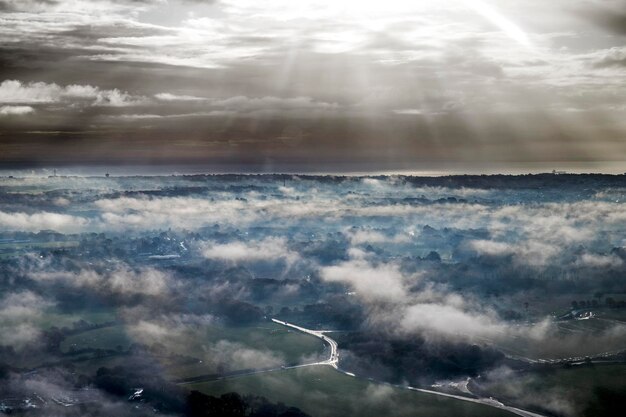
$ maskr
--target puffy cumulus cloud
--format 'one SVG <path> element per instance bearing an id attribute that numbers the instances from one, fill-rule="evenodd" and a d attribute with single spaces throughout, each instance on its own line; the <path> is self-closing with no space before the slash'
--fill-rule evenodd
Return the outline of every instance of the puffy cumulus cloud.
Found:
<path id="1" fill-rule="evenodd" d="M 206 98 L 188 95 L 179 95 L 168 93 L 158 93 L 160 94 L 155 94 L 155 98 L 162 101 L 202 101 L 207 100 Z"/>
<path id="2" fill-rule="evenodd" d="M 297 191 L 294 187 L 280 186 L 277 190 L 286 195 L 293 195 L 297 193 Z"/>
<path id="3" fill-rule="evenodd" d="M 546 265 L 571 248 L 584 244 L 592 244 L 601 237 L 602 229 L 618 227 L 626 223 L 626 205 L 618 202 L 602 202 L 586 200 L 572 203 L 550 203 L 531 205 L 505 205 L 494 210 L 482 209 L 477 220 L 489 230 L 494 238 L 493 240 L 479 240 L 468 242 L 469 246 L 479 253 L 494 255 L 512 255 L 521 261 L 540 266 Z"/>
<path id="4" fill-rule="evenodd" d="M 108 228 L 119 230 L 138 229 L 142 230 L 169 227 L 177 229 L 184 228 L 193 228 L 205 225 L 223 222 L 230 223 L 237 221 L 246 223 L 254 221 L 259 216 L 243 201 L 230 199 L 214 200 L 199 198 L 172 197 L 168 198 L 123 198 L 97 200 L 94 205 L 102 212 L 101 216 L 102 223 Z"/>
<path id="5" fill-rule="evenodd" d="M 160 296 L 164 295 L 171 289 L 174 284 L 172 277 L 167 273 L 157 269 L 149 268 L 142 269 L 138 271 L 133 271 L 126 268 L 121 268 L 114 271 L 109 275 L 107 285 L 112 292 L 122 294 L 141 294 L 153 296 Z"/>
<path id="6" fill-rule="evenodd" d="M 195 330 L 203 327 L 220 325 L 220 321 L 217 317 L 210 314 L 168 314 L 154 315 L 154 312 L 145 306 L 121 308 L 121 315 L 127 323 L 132 324 L 147 320 L 165 327 L 172 328 L 180 328 L 184 327 Z"/>
<path id="7" fill-rule="evenodd" d="M 344 232 L 353 245 L 377 243 L 407 243 L 410 239 L 410 232 L 406 234 L 397 234 L 393 236 L 388 236 L 388 235 L 376 230 L 362 229 L 350 229 Z"/>
<path id="8" fill-rule="evenodd" d="M 404 182 L 402 178 L 393 175 L 383 178 L 376 178 L 366 177 L 361 179 L 365 192 L 374 191 L 379 195 L 398 197 L 400 195 L 410 198 L 420 197 L 433 200 L 452 197 L 461 198 L 474 198 L 487 197 L 493 194 L 493 190 L 478 188 L 469 188 L 465 187 L 453 188 L 438 186 L 416 186 Z"/>
<path id="9" fill-rule="evenodd" d="M 11 103 L 46 103 L 59 101 L 62 91 L 61 87 L 55 84 L 49 84 L 41 82 L 33 82 L 26 84 L 22 84 L 22 82 L 17 80 L 5 80 L 0 85 L 0 102 Z"/>
<path id="10" fill-rule="evenodd" d="M 160 227 L 189 228 L 222 222 L 232 224 L 248 224 L 263 219 L 279 218 L 283 221 L 296 221 L 304 219 L 324 218 L 329 221 L 338 220 L 346 216 L 374 217 L 379 216 L 399 217 L 412 216 L 411 220 L 422 219 L 421 223 L 431 220 L 435 222 L 452 222 L 456 225 L 467 225 L 483 214 L 477 211 L 487 210 L 487 206 L 473 205 L 447 205 L 414 206 L 391 204 L 372 205 L 363 197 L 356 197 L 337 202 L 336 192 L 318 192 L 314 189 L 302 189 L 294 188 L 294 192 L 307 194 L 308 198 L 295 204 L 290 200 L 282 198 L 268 198 L 257 193 L 245 194 L 246 201 L 231 199 L 232 195 L 214 194 L 211 198 L 191 197 L 173 197 L 155 198 L 145 197 L 105 199 L 96 201 L 95 206 L 102 212 L 101 217 L 105 226 L 112 229 L 136 228 L 140 229 Z M 442 220 L 442 215 L 447 215 L 447 219 Z"/>
<path id="11" fill-rule="evenodd" d="M 91 224 L 105 230 L 148 230 L 162 228 L 191 229 L 216 223 L 244 226 L 260 220 L 267 221 L 278 218 L 283 222 L 295 222 L 310 219 L 323 219 L 325 224 L 337 224 L 347 218 L 356 217 L 366 220 L 384 217 L 389 219 L 390 225 L 411 225 L 399 234 L 363 227 L 351 229 L 340 227 L 353 244 L 380 243 L 404 243 L 421 239 L 417 232 L 424 224 L 439 229 L 447 228 L 466 229 L 485 229 L 490 233 L 488 237 L 467 242 L 467 247 L 476 253 L 513 256 L 516 260 L 540 267 L 546 265 L 575 247 L 592 245 L 602 238 L 602 230 L 615 229 L 626 225 L 626 203 L 613 201 L 586 200 L 570 203 L 492 204 L 473 202 L 429 202 L 422 204 L 398 204 L 398 198 L 415 196 L 415 192 L 401 184 L 396 187 L 388 186 L 390 202 L 382 198 L 374 205 L 366 192 L 350 194 L 349 198 L 338 200 L 334 192 L 310 190 L 297 184 L 281 191 L 283 195 L 270 197 L 250 193 L 245 195 L 247 201 L 232 199 L 229 195 L 215 194 L 210 198 L 192 197 L 173 197 L 157 198 L 141 197 L 98 200 L 94 203 L 100 214 Z M 491 192 L 476 192 L 437 189 L 417 191 L 432 192 L 426 198 L 460 195 L 493 198 Z M 294 194 L 308 196 L 294 204 L 291 198 Z"/>
<path id="12" fill-rule="evenodd" d="M 0 106 L 0 116 L 21 116 L 36 112 L 34 108 L 30 106 L 13 106 L 10 105 L 6 106 Z"/>
<path id="13" fill-rule="evenodd" d="M 272 367 L 284 364 L 284 357 L 279 353 L 263 349 L 259 349 L 236 342 L 227 340 L 212 340 L 198 339 L 198 334 L 202 334 L 208 326 L 220 325 L 218 321 L 213 315 L 174 315 L 151 317 L 146 317 L 147 311 L 131 311 L 125 316 L 130 317 L 142 317 L 126 325 L 126 334 L 135 341 L 149 346 L 156 344 L 164 346 L 168 351 L 184 354 L 189 354 L 190 349 L 203 358 L 203 365 L 214 369 L 229 370 Z"/>
<path id="14" fill-rule="evenodd" d="M 583 266 L 601 268 L 616 268 L 622 266 L 624 263 L 622 259 L 615 255 L 600 255 L 588 253 L 584 253 L 576 260 L 576 264 Z"/>
<path id="15" fill-rule="evenodd" d="M 135 271 L 126 265 L 118 265 L 112 271 L 101 272 L 85 269 L 76 273 L 62 272 L 32 272 L 31 277 L 40 282 L 59 282 L 70 286 L 89 289 L 108 294 L 124 296 L 142 295 L 151 296 L 165 296 L 179 284 L 168 273 L 152 268 L 142 268 Z"/>
<path id="16" fill-rule="evenodd" d="M 189 229 L 217 223 L 235 224 L 239 226 L 251 224 L 256 221 L 279 218 L 283 221 L 297 220 L 322 216 L 335 216 L 348 213 L 352 206 L 339 204 L 335 208 L 331 203 L 334 195 L 319 198 L 315 197 L 297 204 L 281 198 L 270 198 L 250 192 L 246 197 L 246 201 L 239 199 L 233 199 L 231 194 L 214 194 L 210 198 L 192 197 L 175 197 L 153 198 L 146 197 L 105 199 L 94 202 L 95 207 L 101 211 L 100 218 L 103 228 L 114 230 L 172 228 L 176 229 L 185 228 Z"/>
<path id="17" fill-rule="evenodd" d="M 621 322 L 609 320 L 587 322 L 588 320 L 559 322 L 547 319 L 532 327 L 521 326 L 512 328 L 507 332 L 508 338 L 491 339 L 505 352 L 510 352 L 515 355 L 521 352 L 532 362 L 540 360 L 565 358 L 572 361 L 583 361 L 587 356 L 591 357 L 600 356 L 605 353 L 614 354 L 623 350 L 623 345 L 626 338 L 626 325 Z"/>
<path id="18" fill-rule="evenodd" d="M 571 326 L 555 321 L 549 316 L 537 318 L 534 322 L 526 324 L 510 322 L 501 318 L 494 309 L 473 295 L 455 292 L 446 287 L 425 282 L 421 278 L 405 274 L 393 263 L 375 263 L 368 259 L 369 254 L 358 249 L 351 249 L 351 260 L 329 267 L 320 267 L 320 277 L 327 282 L 339 282 L 350 286 L 366 306 L 367 316 L 366 326 L 377 331 L 390 332 L 396 336 L 407 337 L 418 334 L 428 340 L 445 340 L 492 344 L 505 352 L 523 353 L 532 361 L 539 359 L 564 358 L 585 355 L 594 355 L 604 352 L 619 350 L 626 334 L 626 327 L 621 323 L 609 323 L 602 331 L 590 332 L 572 331 Z"/>
<path id="19" fill-rule="evenodd" d="M 207 347 L 205 358 L 212 362 L 224 366 L 229 370 L 259 368 L 266 368 L 277 367 L 285 363 L 284 358 L 278 353 L 273 351 L 257 349 L 239 343 L 226 340 L 221 340 Z"/>
<path id="20" fill-rule="evenodd" d="M 549 264 L 552 259 L 561 253 L 562 248 L 556 244 L 547 244 L 537 241 L 526 241 L 518 243 L 509 243 L 497 241 L 485 240 L 473 240 L 468 243 L 469 247 L 477 253 L 482 255 L 499 256 L 513 256 L 517 261 L 536 266 L 545 266 Z"/>
<path id="21" fill-rule="evenodd" d="M 0 230 L 25 231 L 37 232 L 43 230 L 52 230 L 64 233 L 73 233 L 83 231 L 87 228 L 90 223 L 88 219 L 81 217 L 64 214 L 48 212 L 40 212 L 31 214 L 20 212 L 4 212 L 0 211 Z"/>
<path id="22" fill-rule="evenodd" d="M 354 289 L 359 297 L 369 302 L 402 302 L 406 300 L 407 296 L 407 285 L 410 279 L 402 274 L 398 265 L 392 264 L 383 264 L 373 265 L 369 260 L 364 258 L 367 254 L 357 251 L 351 251 L 353 259 L 336 265 L 321 268 L 320 273 L 323 280 L 327 282 L 331 282 L 340 283 L 348 285 Z"/>
<path id="23" fill-rule="evenodd" d="M 198 340 L 198 333 L 204 331 L 207 327 L 219 325 L 219 321 L 215 316 L 208 314 L 201 315 L 187 314 L 156 315 L 150 310 L 143 307 L 137 307 L 128 309 L 123 309 L 120 315 L 125 319 L 127 335 L 136 342 L 147 345 L 159 344 L 163 345 L 169 350 L 174 352 L 183 353 L 194 343 L 205 343 Z"/>
<path id="24" fill-rule="evenodd" d="M 165 341 L 169 338 L 180 338 L 181 334 L 181 329 L 164 324 L 151 321 L 142 320 L 134 324 L 127 326 L 127 334 L 134 340 L 146 345 L 150 345 L 159 342 Z"/>
<path id="25" fill-rule="evenodd" d="M 573 392 L 562 386 L 547 386 L 541 382 L 541 377 L 529 373 L 522 375 L 518 372 L 506 367 L 501 367 L 485 372 L 479 383 L 480 387 L 488 392 L 498 392 L 498 396 L 502 398 L 515 398 L 517 404 L 523 407 L 535 407 L 541 409 L 548 410 L 558 415 L 571 417 L 579 415 L 577 411 L 576 400 L 573 395 Z"/>
<path id="26" fill-rule="evenodd" d="M 550 241 L 557 241 L 567 244 L 582 242 L 592 237 L 594 233 L 594 227 L 603 221 L 608 210 L 615 210 L 619 213 L 625 213 L 626 205 L 620 204 L 609 206 L 600 203 L 597 208 L 592 207 L 595 203 L 587 201 L 573 203 L 550 203 L 535 205 L 505 205 L 488 214 L 489 228 L 496 235 L 514 232 L 527 237 Z M 598 214 L 600 218 L 594 219 L 589 217 L 594 214 Z"/>
<path id="27" fill-rule="evenodd" d="M 54 83 L 36 82 L 23 83 L 18 80 L 5 80 L 0 85 L 0 103 L 21 104 L 38 104 L 61 103 L 63 102 L 76 105 L 82 102 L 88 105 L 96 106 L 123 107 L 143 104 L 146 102 L 146 98 L 132 96 L 128 93 L 117 89 L 107 90 L 103 90 L 98 87 L 87 85 L 69 85 L 65 87 L 60 86 Z"/>
<path id="28" fill-rule="evenodd" d="M 469 242 L 469 246 L 476 251 L 481 254 L 494 255 L 510 255 L 515 253 L 515 247 L 512 245 L 507 243 L 487 240 L 474 240 Z"/>
<path id="29" fill-rule="evenodd" d="M 383 181 L 373 178 L 363 178 L 362 181 L 363 184 L 374 188 L 380 188 L 384 186 L 384 185 Z"/>
<path id="30" fill-rule="evenodd" d="M 541 321 L 533 325 L 518 327 L 501 320 L 494 310 L 483 306 L 474 298 L 451 292 L 444 287 L 436 287 L 423 281 L 419 275 L 407 275 L 394 263 L 374 263 L 368 258 L 369 254 L 354 248 L 349 251 L 352 259 L 333 266 L 320 268 L 320 277 L 327 282 L 337 282 L 348 285 L 356 291 L 356 296 L 363 300 L 369 308 L 368 326 L 378 329 L 387 329 L 391 332 L 400 335 L 419 334 L 428 338 L 446 338 L 454 340 L 470 340 L 475 341 L 489 339 L 499 343 L 513 336 L 535 341 L 543 339 L 549 327 L 549 321 Z"/>
<path id="31" fill-rule="evenodd" d="M 245 242 L 232 242 L 223 244 L 212 242 L 203 242 L 201 252 L 205 258 L 210 259 L 237 262 L 270 261 L 283 260 L 290 265 L 299 260 L 300 256 L 297 252 L 290 250 L 286 239 L 278 237 L 269 237 L 262 240 Z"/>
<path id="32" fill-rule="evenodd" d="M 28 291 L 7 294 L 0 300 L 0 332 L 3 336 L 0 339 L 0 344 L 5 346 L 10 345 L 15 348 L 20 349 L 37 340 L 40 335 L 40 331 L 37 321 L 42 318 L 45 310 L 53 304 L 51 302 L 32 292 Z"/>
<path id="33" fill-rule="evenodd" d="M 408 306 L 403 312 L 399 325 L 404 331 L 411 332 L 443 335 L 454 338 L 463 338 L 467 337 L 471 339 L 488 337 L 493 338 L 499 338 L 504 336 L 509 327 L 490 314 L 463 310 L 455 306 L 435 303 L 421 303 Z"/>

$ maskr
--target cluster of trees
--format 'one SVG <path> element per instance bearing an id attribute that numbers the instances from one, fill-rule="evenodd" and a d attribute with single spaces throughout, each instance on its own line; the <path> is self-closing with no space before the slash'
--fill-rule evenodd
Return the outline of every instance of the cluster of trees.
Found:
<path id="1" fill-rule="evenodd" d="M 400 177 L 405 181 L 417 187 L 431 186 L 435 187 L 505 189 L 533 189 L 552 188 L 562 190 L 571 190 L 579 194 L 583 190 L 595 190 L 599 188 L 618 187 L 624 184 L 625 175 L 581 174 L 563 174 L 557 175 L 549 173 L 541 174 L 515 175 L 462 175 L 439 177 Z"/>
<path id="2" fill-rule="evenodd" d="M 476 376 L 483 370 L 496 367 L 504 363 L 506 359 L 504 355 L 495 349 L 460 342 L 440 341 L 429 341 L 417 336 L 410 339 L 402 339 L 382 333 L 358 332 L 352 332 L 335 336 L 342 351 L 342 366 L 348 369 L 353 369 L 360 374 L 364 374 L 377 378 L 389 380 L 396 382 L 408 381 L 412 383 L 419 383 L 462 376 Z"/>
<path id="3" fill-rule="evenodd" d="M 612 308 L 626 308 L 626 301 L 624 300 L 617 301 L 611 297 L 607 297 L 605 301 L 607 307 Z"/>
<path id="4" fill-rule="evenodd" d="M 259 396 L 242 396 L 236 393 L 228 393 L 218 397 L 209 396 L 193 390 L 187 397 L 186 404 L 186 411 L 185 415 L 189 417 L 211 417 L 215 416 L 226 417 L 305 417 L 309 416 L 296 407 L 289 407 L 280 402 L 276 404 L 269 402 L 266 398 Z"/>
<path id="5" fill-rule="evenodd" d="M 216 397 L 207 395 L 197 391 L 188 391 L 164 380 L 155 374 L 150 374 L 141 369 L 138 373 L 119 367 L 114 368 L 99 368 L 92 383 L 100 389 L 116 397 L 127 397 L 140 386 L 144 389 L 141 395 L 133 400 L 151 404 L 157 411 L 192 417 L 307 417 L 308 415 L 294 407 L 289 407 L 281 403 L 272 403 L 262 396 L 242 396 L 237 393 L 229 393 Z"/>
<path id="6" fill-rule="evenodd" d="M 329 297 L 327 301 L 318 303 L 304 305 L 301 309 L 297 308 L 282 307 L 277 316 L 286 321 L 297 323 L 314 328 L 329 328 L 347 330 L 358 329 L 366 318 L 363 306 L 353 302 L 343 295 L 335 295 Z"/>
<path id="7" fill-rule="evenodd" d="M 586 407 L 583 412 L 583 416 L 588 417 L 610 417 L 623 415 L 624 411 L 626 408 L 626 389 L 615 389 L 604 387 L 598 387 L 594 390 L 594 394 L 593 398 Z"/>
<path id="8" fill-rule="evenodd" d="M 602 307 L 600 303 L 596 298 L 591 300 L 579 300 L 581 301 L 572 300 L 571 305 L 573 310 L 591 308 L 597 308 Z M 603 306 L 614 309 L 617 308 L 626 308 L 626 300 L 616 300 L 611 297 L 606 297 L 605 301 Z"/>
<path id="9" fill-rule="evenodd" d="M 216 397 L 207 395 L 197 391 L 189 391 L 165 380 L 150 368 L 129 366 L 112 368 L 99 368 L 94 376 L 91 377 L 57 369 L 51 373 L 55 375 L 49 384 L 63 386 L 62 390 L 69 390 L 78 395 L 70 395 L 75 401 L 73 407 L 60 407 L 53 401 L 33 394 L 32 387 L 16 382 L 11 376 L 17 371 L 9 366 L 0 363 L 0 400 L 6 407 L 0 410 L 0 414 L 28 415 L 33 417 L 54 415 L 68 417 L 80 417 L 84 416 L 99 417 L 110 417 L 112 412 L 119 417 L 131 416 L 140 417 L 160 414 L 191 417 L 310 417 L 298 408 L 286 406 L 282 403 L 273 403 L 261 396 L 247 395 L 243 396 L 237 393 L 229 393 Z M 36 402 L 36 407 L 26 406 L 27 402 Z M 94 394 L 93 387 L 98 388 L 100 394 Z M 90 386 L 90 390 L 83 389 Z"/>

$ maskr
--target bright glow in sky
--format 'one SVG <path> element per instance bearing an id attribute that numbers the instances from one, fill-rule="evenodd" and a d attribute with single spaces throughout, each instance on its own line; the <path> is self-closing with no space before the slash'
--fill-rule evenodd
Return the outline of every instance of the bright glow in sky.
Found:
<path id="1" fill-rule="evenodd" d="M 526 33 L 510 19 L 500 13 L 497 9 L 481 0 L 461 0 L 500 29 L 508 36 L 512 39 L 525 46 L 530 46 L 530 41 Z"/>

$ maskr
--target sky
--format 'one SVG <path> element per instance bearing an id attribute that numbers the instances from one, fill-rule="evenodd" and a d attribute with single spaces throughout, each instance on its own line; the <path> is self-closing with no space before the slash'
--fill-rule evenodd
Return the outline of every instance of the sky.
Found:
<path id="1" fill-rule="evenodd" d="M 454 170 L 472 172 L 567 169 L 626 173 L 626 0 L 385 0 L 0 0 L 0 169 L 81 166 L 190 166 L 209 171 L 333 171 L 356 172 Z"/>

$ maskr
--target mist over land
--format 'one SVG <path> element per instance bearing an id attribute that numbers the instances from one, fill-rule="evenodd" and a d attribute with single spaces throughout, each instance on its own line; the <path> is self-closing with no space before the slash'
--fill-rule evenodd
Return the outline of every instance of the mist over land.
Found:
<path id="1" fill-rule="evenodd" d="M 404 386 L 432 387 L 471 398 L 493 396 L 509 404 L 547 415 L 593 415 L 606 394 L 621 396 L 622 384 L 607 386 L 591 382 L 577 392 L 564 383 L 538 393 L 533 388 L 556 372 L 619 372 L 626 336 L 623 278 L 626 266 L 626 182 L 623 175 L 560 175 L 412 177 L 408 176 L 344 177 L 346 176 L 276 175 L 217 175 L 106 177 L 4 177 L 1 184 L 0 247 L 2 298 L 0 321 L 2 335 L 3 391 L 32 402 L 34 412 L 50 412 L 51 398 L 72 397 L 77 405 L 105 404 L 130 410 L 129 398 L 138 383 L 146 392 L 138 397 L 140 409 L 183 414 L 187 386 L 217 395 L 210 381 L 245 370 L 269 370 L 263 393 L 275 401 L 285 401 L 272 388 L 286 367 L 322 361 L 329 347 L 309 336 L 293 334 L 266 320 L 273 317 L 313 329 L 337 330 L 328 335 L 339 343 L 339 368 L 344 372 Z M 393 402 L 394 390 L 380 396 L 377 405 L 404 415 Z M 316 416 L 316 402 L 309 399 L 290 405 Z"/>

